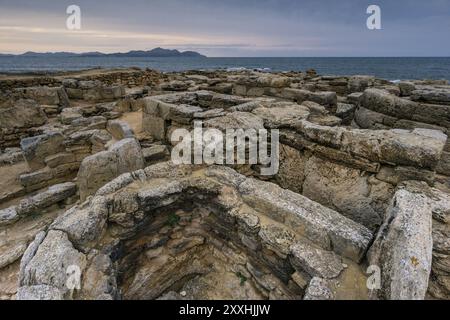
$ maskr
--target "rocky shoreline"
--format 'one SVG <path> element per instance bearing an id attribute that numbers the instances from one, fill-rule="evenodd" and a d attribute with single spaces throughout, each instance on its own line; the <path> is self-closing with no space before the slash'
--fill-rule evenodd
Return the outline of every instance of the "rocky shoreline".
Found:
<path id="1" fill-rule="evenodd" d="M 414 80 L 395 83 L 369 76 L 319 76 L 315 71 L 272 73 L 253 71 L 197 71 L 162 73 L 151 70 L 125 69 L 121 70 L 92 70 L 65 74 L 0 76 L 0 299 L 395 299 L 450 299 L 450 139 L 450 86 L 446 81 Z M 229 129 L 277 129 L 280 133 L 280 169 L 275 175 L 261 175 L 261 165 L 175 165 L 169 156 L 176 144 L 170 138 L 176 129 L 192 130 L 196 121 L 202 121 L 205 127 L 225 131 Z M 379 287 L 368 286 L 379 268 Z M 79 273 L 79 283 L 72 287 L 67 282 Z"/>

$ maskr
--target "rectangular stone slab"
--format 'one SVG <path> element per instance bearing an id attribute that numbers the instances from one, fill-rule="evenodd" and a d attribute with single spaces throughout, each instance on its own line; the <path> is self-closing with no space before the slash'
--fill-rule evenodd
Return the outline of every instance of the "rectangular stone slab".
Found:
<path id="1" fill-rule="evenodd" d="M 290 226 L 294 230 L 319 245 L 324 249 L 329 250 L 333 249 L 337 253 L 358 262 L 362 259 L 372 238 L 372 233 L 365 227 L 341 215 L 335 211 L 314 202 L 303 196 L 281 188 L 273 184 L 252 179 L 248 179 L 239 186 L 243 200 L 249 205 L 273 219 Z"/>

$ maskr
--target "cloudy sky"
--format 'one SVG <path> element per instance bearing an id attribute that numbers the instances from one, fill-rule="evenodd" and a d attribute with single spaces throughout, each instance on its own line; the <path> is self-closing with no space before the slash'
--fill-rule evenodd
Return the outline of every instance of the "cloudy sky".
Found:
<path id="1" fill-rule="evenodd" d="M 370 56 L 450 56 L 450 0 L 254 0 L 119 0 L 99 1 L 77 0 L 0 0 L 0 52 L 9 53 L 61 51 L 84 52 L 88 51 L 121 52 L 132 50 L 147 50 L 158 46 L 186 50 L 195 50 L 210 56 Z M 72 4 L 80 5 L 82 16 L 82 29 L 77 31 L 66 30 L 66 8 Z M 368 30 L 366 26 L 367 8 L 371 4 L 380 5 L 382 12 L 382 30 Z"/>

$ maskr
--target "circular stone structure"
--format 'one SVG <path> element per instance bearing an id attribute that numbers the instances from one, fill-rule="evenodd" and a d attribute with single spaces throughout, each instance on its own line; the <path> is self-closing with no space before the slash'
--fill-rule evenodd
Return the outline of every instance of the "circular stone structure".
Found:
<path id="1" fill-rule="evenodd" d="M 300 299 L 306 295 L 309 283 L 314 278 L 321 278 L 333 296 L 342 297 L 350 290 L 360 298 L 366 298 L 365 277 L 358 265 L 364 255 L 373 236 L 367 228 L 333 211 L 298 194 L 282 189 L 274 184 L 244 177 L 230 168 L 217 166 L 206 167 L 177 166 L 167 162 L 122 175 L 106 185 L 84 203 L 71 209 L 56 219 L 46 234 L 40 234 L 29 247 L 22 261 L 18 298 L 87 299 L 159 299 L 182 298 L 181 293 L 188 299 Z M 80 283 L 73 288 L 67 282 L 77 275 Z M 349 276 L 354 280 L 348 288 L 339 284 L 347 284 Z"/>

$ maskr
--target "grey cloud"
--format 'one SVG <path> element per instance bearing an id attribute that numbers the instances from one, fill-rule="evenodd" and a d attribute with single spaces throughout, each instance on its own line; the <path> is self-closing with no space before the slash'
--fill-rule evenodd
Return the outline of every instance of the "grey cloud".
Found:
<path id="1" fill-rule="evenodd" d="M 82 8 L 83 28 L 111 34 L 119 32 L 139 35 L 133 38 L 127 37 L 122 41 L 113 38 L 99 40 L 93 36 L 76 37 L 78 44 L 67 43 L 65 38 L 51 33 L 38 35 L 29 43 L 31 51 L 37 40 L 40 48 L 47 43 L 49 52 L 57 44 L 59 48 L 91 48 L 97 41 L 100 48 L 109 51 L 139 49 L 147 49 L 157 45 L 203 50 L 209 55 L 246 56 L 443 56 L 450 56 L 450 42 L 446 41 L 450 27 L 450 0 L 432 0 L 424 1 L 402 0 L 395 1 L 383 0 L 321 0 L 155 0 L 112 0 L 108 1 L 64 0 L 57 1 L 43 0 L 18 0 L 12 1 L 0 0 L 0 26 L 13 23 L 30 27 L 64 28 L 65 8 L 70 4 L 77 4 Z M 383 30 L 369 32 L 365 25 L 367 17 L 366 8 L 373 3 L 379 4 L 382 9 Z M 17 41 L 24 41 L 24 34 L 17 34 L 17 40 L 8 47 L 13 50 Z M 142 35 L 160 34 L 159 38 L 150 40 Z M 0 51 L 7 50 L 8 44 L 0 43 Z M 28 43 L 22 42 L 20 51 Z"/>

